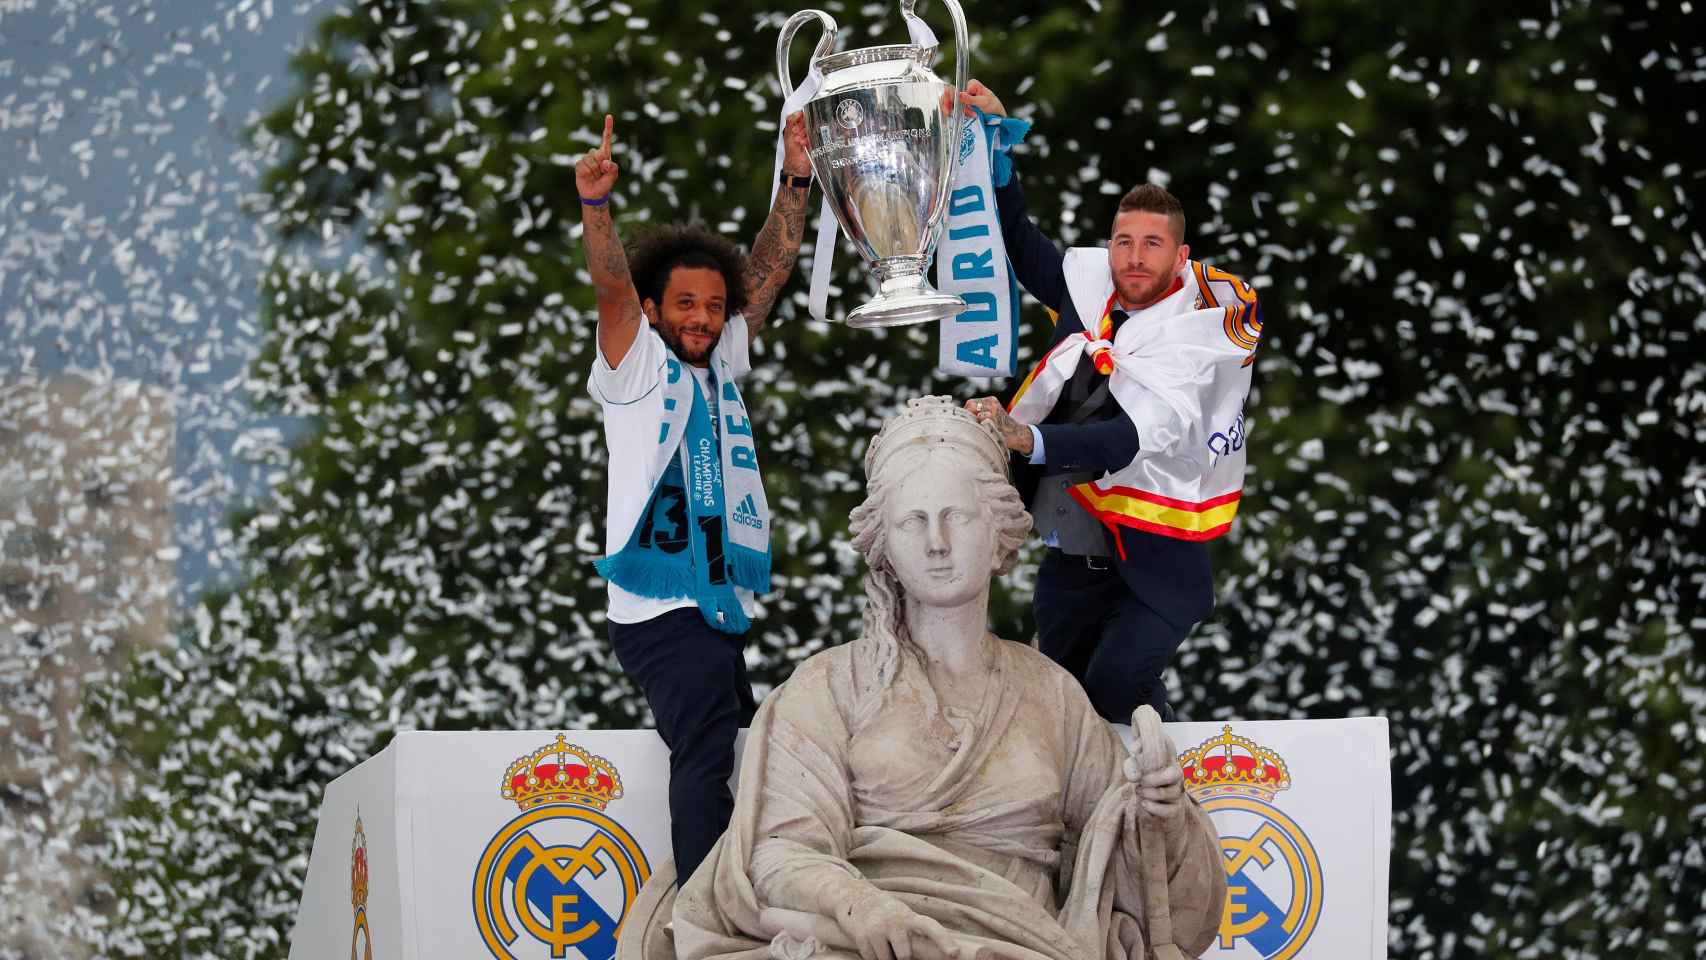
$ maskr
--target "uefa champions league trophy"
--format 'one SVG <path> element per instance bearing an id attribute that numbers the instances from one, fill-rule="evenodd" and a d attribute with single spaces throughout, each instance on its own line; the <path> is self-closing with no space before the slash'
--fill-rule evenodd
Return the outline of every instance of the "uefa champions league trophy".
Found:
<path id="1" fill-rule="evenodd" d="M 784 98 L 794 94 L 788 63 L 789 46 L 799 29 L 815 18 L 825 30 L 811 57 L 812 69 L 823 78 L 817 94 L 804 105 L 811 161 L 827 201 L 841 227 L 871 267 L 881 287 L 875 299 L 853 310 L 846 321 L 853 327 L 882 327 L 949 319 L 968 308 L 960 297 L 934 290 L 925 277 L 943 226 L 963 110 L 956 95 L 967 83 L 967 29 L 957 0 L 945 0 L 955 29 L 955 84 L 947 84 L 930 69 L 938 47 L 916 43 L 879 46 L 834 53 L 837 24 L 825 11 L 805 9 L 786 20 L 777 44 L 777 62 Z M 916 0 L 900 0 L 904 19 L 929 34 L 913 14 Z"/>

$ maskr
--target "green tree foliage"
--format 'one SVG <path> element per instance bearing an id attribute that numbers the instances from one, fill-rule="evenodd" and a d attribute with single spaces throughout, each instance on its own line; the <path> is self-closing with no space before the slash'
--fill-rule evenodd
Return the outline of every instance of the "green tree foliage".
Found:
<path id="1" fill-rule="evenodd" d="M 1704 795 L 1701 510 L 1706 501 L 1706 372 L 1692 338 L 1705 332 L 1696 153 L 1706 56 L 1687 12 L 1670 4 L 1216 3 L 1174 11 L 1106 0 L 1049 5 L 986 3 L 973 6 L 974 72 L 1037 126 L 1016 157 L 1040 224 L 1066 241 L 1092 244 L 1107 233 L 1117 195 L 1139 179 L 1163 178 L 1190 210 L 1193 255 L 1253 280 L 1267 319 L 1251 413 L 1251 472 L 1237 528 L 1214 546 L 1221 607 L 1177 659 L 1180 712 L 1195 718 L 1389 716 L 1394 740 L 1393 957 L 1681 956 L 1706 936 L 1699 908 L 1706 852 L 1692 827 Z M 288 935 L 321 787 L 402 729 L 635 726 L 644 710 L 604 644 L 603 589 L 587 561 L 603 549 L 604 457 L 597 407 L 583 389 L 594 349 L 571 166 L 613 112 L 624 175 L 614 201 L 621 229 L 691 217 L 748 242 L 765 214 L 775 132 L 774 40 L 785 11 L 733 0 L 704 8 L 600 3 L 366 0 L 329 16 L 294 65 L 298 87 L 254 133 L 275 148 L 262 218 L 281 240 L 264 285 L 266 346 L 252 373 L 260 403 L 312 425 L 292 448 L 247 452 L 275 472 L 274 502 L 234 522 L 251 579 L 200 608 L 185 643 L 100 699 L 158 772 L 118 834 L 124 908 L 112 941 L 127 954 L 162 956 L 278 956 Z M 860 332 L 806 318 L 802 277 L 765 334 L 750 390 L 778 526 L 776 585 L 752 642 L 764 683 L 858 628 L 858 569 L 844 542 L 866 437 L 905 396 L 975 389 L 933 376 L 933 331 Z M 848 48 L 904 37 L 896 10 L 830 1 Z M 1029 577 L 1016 575 L 999 600 L 997 630 L 1027 637 Z M 843 251 L 834 310 L 854 306 L 868 282 Z M 1045 343 L 1045 317 L 1027 307 L 1027 355 Z"/>

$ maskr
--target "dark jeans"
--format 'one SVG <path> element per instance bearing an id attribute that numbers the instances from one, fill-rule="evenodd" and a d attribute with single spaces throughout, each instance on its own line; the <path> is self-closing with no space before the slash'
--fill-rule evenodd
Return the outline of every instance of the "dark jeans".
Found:
<path id="1" fill-rule="evenodd" d="M 623 671 L 639 685 L 655 718 L 658 732 L 670 751 L 669 802 L 672 846 L 679 886 L 685 883 L 725 830 L 733 811 L 733 798 L 728 782 L 734 771 L 734 748 L 738 729 L 749 724 L 756 709 L 744 659 L 745 635 L 726 634 L 710 627 L 696 608 L 671 611 L 637 624 L 609 623 L 609 636 Z"/>
<path id="2" fill-rule="evenodd" d="M 1109 558 L 1098 558 L 1104 569 L 1092 570 L 1082 561 L 1050 548 L 1040 565 L 1034 599 L 1040 651 L 1067 669 L 1081 683 L 1098 714 L 1113 722 L 1129 724 L 1136 705 L 1151 704 L 1165 721 L 1173 720 L 1162 673 L 1190 628 L 1173 625 L 1132 593 Z"/>

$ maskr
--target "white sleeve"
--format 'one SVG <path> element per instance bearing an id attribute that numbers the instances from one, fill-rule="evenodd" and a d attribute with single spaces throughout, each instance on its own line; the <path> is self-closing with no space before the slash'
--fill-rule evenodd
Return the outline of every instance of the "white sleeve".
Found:
<path id="1" fill-rule="evenodd" d="M 743 379 L 751 370 L 749 329 L 744 314 L 735 314 L 727 320 L 715 351 L 728 362 L 730 371 L 735 379 Z"/>
<path id="2" fill-rule="evenodd" d="M 642 323 L 620 364 L 613 368 L 608 362 L 601 348 L 597 349 L 588 383 L 588 392 L 601 403 L 625 404 L 633 402 L 647 395 L 660 384 L 667 351 L 655 329 L 648 323 Z"/>

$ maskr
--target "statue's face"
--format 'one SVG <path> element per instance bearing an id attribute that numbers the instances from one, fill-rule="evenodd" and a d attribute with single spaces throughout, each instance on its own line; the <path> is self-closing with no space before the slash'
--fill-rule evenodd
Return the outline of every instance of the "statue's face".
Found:
<path id="1" fill-rule="evenodd" d="M 978 502 L 974 468 L 949 451 L 935 451 L 892 467 L 905 472 L 902 480 L 886 499 L 884 516 L 887 560 L 909 596 L 929 606 L 959 606 L 979 598 L 987 589 L 994 564 L 997 535 L 993 522 Z"/>

